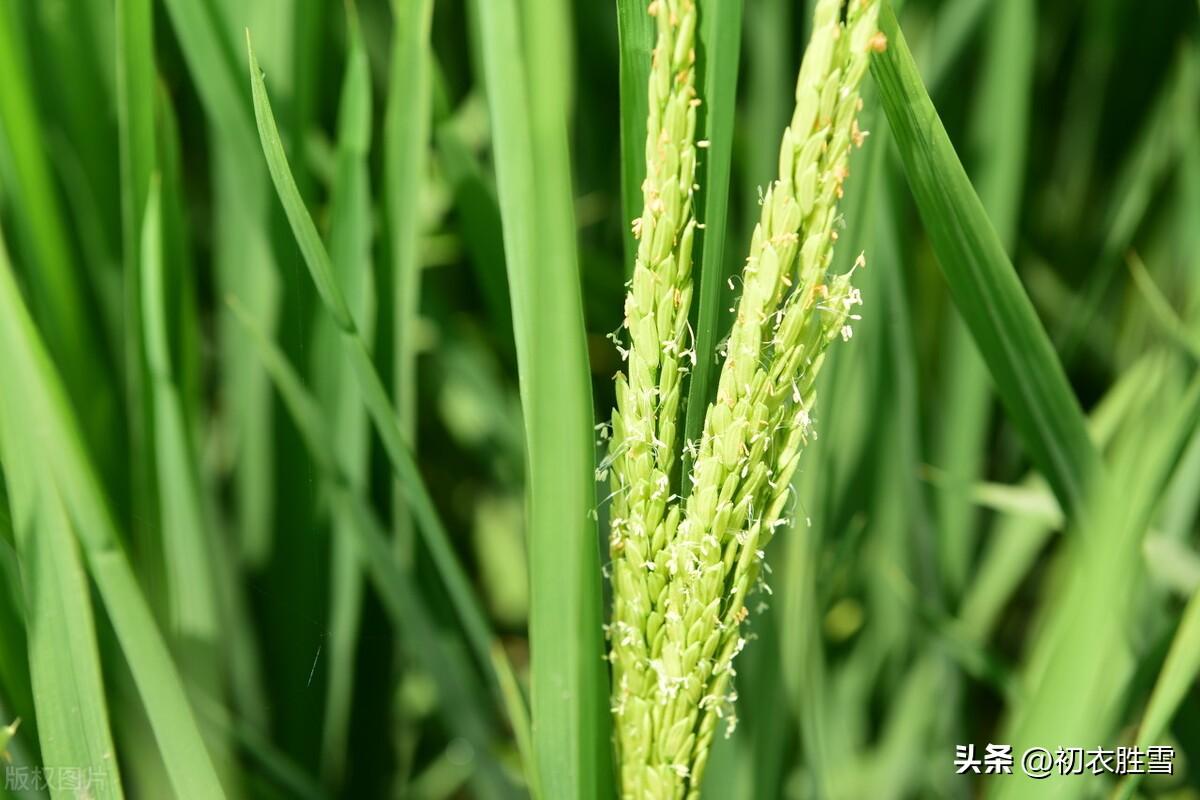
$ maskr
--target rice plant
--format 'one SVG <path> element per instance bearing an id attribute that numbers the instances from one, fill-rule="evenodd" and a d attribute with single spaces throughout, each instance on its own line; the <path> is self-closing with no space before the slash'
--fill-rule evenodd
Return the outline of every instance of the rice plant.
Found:
<path id="1" fill-rule="evenodd" d="M 545 0 L 256 0 L 0 1 L 0 798 L 797 798 L 1200 798 L 1200 380 L 1200 6 L 1187 2 L 980 0 Z"/>

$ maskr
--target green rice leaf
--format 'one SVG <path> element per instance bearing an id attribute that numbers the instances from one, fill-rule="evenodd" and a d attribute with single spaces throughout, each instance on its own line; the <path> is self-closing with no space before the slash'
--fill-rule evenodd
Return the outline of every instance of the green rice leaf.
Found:
<path id="1" fill-rule="evenodd" d="M 465 573 L 455 554 L 448 535 L 440 520 L 401 430 L 393 407 L 334 275 L 332 263 L 298 192 L 284 153 L 262 76 L 252 50 L 247 33 L 251 80 L 262 147 L 279 196 L 312 278 L 327 312 L 342 333 L 343 357 L 348 360 L 373 423 L 382 440 L 391 465 L 404 490 L 420 531 L 438 572 L 443 581 L 477 658 L 484 666 L 489 662 L 491 637 L 486 620 Z"/>
<path id="2" fill-rule="evenodd" d="M 289 222 L 322 302 L 338 328 L 351 335 L 356 335 L 355 324 L 344 296 L 335 279 L 332 263 L 300 195 L 292 175 L 266 92 L 263 76 L 250 43 L 250 33 L 247 29 L 246 38 L 255 111 L 262 148 L 268 167 Z"/>
<path id="3" fill-rule="evenodd" d="M 518 751 L 530 788 L 530 794 L 533 800 L 541 800 L 544 796 L 541 791 L 538 778 L 536 758 L 533 749 L 532 731 L 525 697 L 513 669 L 512 665 L 500 643 L 494 643 L 493 648 L 493 667 L 498 677 L 509 722 L 512 727 Z"/>
<path id="4" fill-rule="evenodd" d="M 992 5 L 986 37 L 983 79 L 974 107 L 971 132 L 976 151 L 983 155 L 974 173 L 981 201 L 1007 250 L 1012 255 L 1019 216 L 1029 119 L 1030 89 L 1033 73 L 1036 36 L 1036 9 L 1032 0 L 1016 0 Z M 934 461 L 957 479 L 968 483 L 977 478 L 984 466 L 987 438 L 993 407 L 993 393 L 987 381 L 987 368 L 958 311 L 950 308 L 944 335 L 941 421 L 937 427 Z M 963 493 L 943 492 L 938 497 L 937 510 L 942 579 L 952 595 L 959 596 L 966 586 L 971 557 L 976 548 L 978 521 Z M 952 45 L 938 37 L 939 51 Z M 966 3 L 958 2 L 951 8 L 962 8 Z"/>
<path id="5" fill-rule="evenodd" d="M 592 400 L 585 345 L 565 118 L 567 60 L 559 40 L 566 29 L 564 8 L 559 2 L 522 16 L 514 0 L 486 0 L 478 4 L 500 202 L 526 428 L 528 471 L 533 735 L 540 787 L 548 798 L 606 797 L 611 794 L 612 776 L 607 677 L 603 655 L 600 571 L 596 523 Z"/>
<path id="6" fill-rule="evenodd" d="M 1184 49 L 1177 57 L 1169 78 L 1163 84 L 1123 162 L 1115 170 L 1114 187 L 1101 224 L 1104 236 L 1091 278 L 1081 292 L 1082 301 L 1073 305 L 1064 317 L 1058 339 L 1061 350 L 1070 357 L 1096 324 L 1122 260 L 1152 210 L 1160 186 L 1183 155 L 1188 152 L 1192 136 L 1181 132 L 1177 120 L 1188 117 L 1196 102 L 1192 84 L 1198 70 L 1197 60 Z M 1080 97 L 1078 114 L 1068 116 L 1063 136 L 1064 167 L 1067 174 L 1057 179 L 1065 195 L 1072 191 L 1081 196 L 1095 172 L 1090 159 L 1094 143 L 1094 129 L 1080 122 L 1099 112 L 1097 97 Z M 1080 72 L 1087 71 L 1090 79 L 1077 83 L 1079 95 L 1092 92 L 1098 84 L 1091 75 L 1092 65 L 1080 64 Z M 1101 41 L 1092 43 L 1105 58 L 1109 56 L 1107 43 Z M 1089 23 L 1099 15 L 1088 15 Z"/>
<path id="7" fill-rule="evenodd" d="M 815 2 L 796 3 L 791 0 L 761 0 L 745 4 L 745 105 L 738 118 L 753 120 L 755 128 L 763 131 L 765 135 L 745 137 L 744 143 L 739 141 L 739 159 L 741 212 L 752 221 L 758 214 L 758 200 L 778 171 L 778 137 L 789 124 L 794 107 L 796 57 L 807 41 L 799 31 L 801 22 L 809 25 Z M 739 251 L 748 248 L 750 230 L 742 230 Z"/>
<path id="8" fill-rule="evenodd" d="M 0 96 L 0 123 L 3 127 L 3 143 L 9 151 L 14 181 L 7 189 L 20 201 L 15 207 L 20 210 L 30 251 L 36 255 L 37 268 L 29 270 L 37 313 L 45 315 L 55 333 L 52 346 L 56 351 L 63 347 L 62 357 L 78 357 L 68 349 L 78 346 L 83 332 L 83 288 L 72 266 L 64 224 L 44 150 L 40 145 L 42 137 L 32 91 L 32 78 L 13 5 L 7 4 L 0 11 L 0 73 L 5 75 L 6 89 Z"/>
<path id="9" fill-rule="evenodd" d="M 92 335 L 93 315 L 86 299 L 90 289 L 71 252 L 69 231 L 53 178 L 53 166 L 46 147 L 48 131 L 41 123 L 34 95 L 35 76 L 24 35 L 19 26 L 19 4 L 5 3 L 0 9 L 0 75 L 4 75 L 5 89 L 0 94 L 0 157 L 7 165 L 5 194 L 9 195 L 25 265 L 24 275 L 29 282 L 33 315 L 42 325 L 48 348 L 62 369 L 63 379 L 72 398 L 82 406 L 83 433 L 102 459 L 114 452 L 113 419 L 115 404 L 110 383 L 100 372 L 106 362 L 103 337 Z"/>
<path id="10" fill-rule="evenodd" d="M 167 620 L 192 693 L 202 690 L 221 697 L 228 670 L 241 705 L 256 710 L 261 694 L 261 683 L 252 642 L 244 634 L 250 622 L 220 533 L 213 527 L 202 484 L 192 435 L 195 429 L 188 416 L 174 369 L 168 332 L 166 287 L 172 279 L 165 272 L 161 186 L 155 175 L 147 201 L 141 244 L 140 288 L 145 359 L 149 378 L 149 395 L 153 403 L 153 433 L 163 558 L 166 580 Z M 224 736 L 214 736 L 209 743 L 222 762 L 229 758 Z M 222 630 L 230 634 L 220 643 Z"/>
<path id="11" fill-rule="evenodd" d="M 1145 426 L 1132 425 L 1117 442 L 1108 476 L 1088 500 L 1095 505 L 1088 518 L 1093 521 L 1092 542 L 1078 536 L 1071 542 L 1063 587 L 1055 594 L 1047 617 L 1026 661 L 1026 694 L 1011 716 L 1003 741 L 1011 741 L 1017 753 L 1039 742 L 1107 741 L 1115 734 L 1119 704 L 1092 702 L 1095 697 L 1120 697 L 1133 674 L 1135 657 L 1124 634 L 1133 623 L 1137 585 L 1143 569 L 1139 551 L 1155 509 L 1200 419 L 1200 378 L 1196 378 L 1182 395 L 1161 391 L 1150 393 L 1138 417 L 1164 421 L 1148 431 Z M 1052 784 L 1015 775 L 1016 780 L 998 784 L 995 796 L 1001 800 L 1035 797 L 1078 798 L 1087 786 L 1084 782 Z"/>
<path id="12" fill-rule="evenodd" d="M 1200 338 L 1191 332 L 1172 307 L 1170 303 L 1158 287 L 1141 259 L 1136 253 L 1130 252 L 1126 257 L 1126 262 L 1135 284 L 1151 314 L 1151 319 L 1161 331 L 1195 362 L 1200 362 Z"/>
<path id="13" fill-rule="evenodd" d="M 410 446 L 415 445 L 417 428 L 417 340 L 421 289 L 421 267 L 419 247 L 422 189 L 430 143 L 432 100 L 430 32 L 433 12 L 433 0 L 392 3 L 397 25 L 391 52 L 391 73 L 385 128 L 385 186 L 391 247 L 394 360 L 393 387 L 400 428 Z M 396 535 L 399 546 L 411 552 L 411 526 L 402 491 L 398 486 L 394 496 Z"/>
<path id="14" fill-rule="evenodd" d="M 1048 338 L 948 138 L 925 89 L 890 6 L 885 4 L 880 16 L 880 29 L 887 37 L 887 49 L 872 60 L 872 71 L 917 204 L 951 292 L 990 370 L 998 392 L 1029 453 L 1070 515 L 1083 512 L 1085 495 L 1101 468 L 1098 455 L 1085 430 L 1083 415 Z"/>
<path id="15" fill-rule="evenodd" d="M 251 105 L 235 56 L 236 35 L 231 43 L 227 23 L 229 6 L 216 0 L 167 0 L 164 6 L 207 119 L 212 140 L 214 239 L 213 253 L 220 295 L 234 294 L 270 328 L 277 317 L 278 279 L 272 247 L 268 184 L 257 151 Z M 272 500 L 275 490 L 275 464 L 273 458 L 273 419 L 269 385 L 251 360 L 227 343 L 236 339 L 236 325 L 225 315 L 221 316 L 221 389 L 229 398 L 227 421 L 236 456 L 234 469 L 240 544 L 246 561 L 260 568 L 271 552 Z M 243 10 L 268 9 L 267 4 L 243 4 Z M 281 4 L 267 10 L 283 11 Z"/>
<path id="16" fill-rule="evenodd" d="M 208 117 L 222 128 L 222 134 L 234 141 L 241 152 L 250 153 L 253 149 L 253 122 L 248 101 L 233 54 L 223 40 L 224 34 L 218 25 L 222 13 L 213 5 L 213 0 L 165 0 L 164 4 L 184 57 Z"/>
<path id="17" fill-rule="evenodd" d="M 118 0 L 115 10 L 117 23 L 118 125 L 120 143 L 122 234 L 127 270 L 133 275 L 138 265 L 139 236 L 144 217 L 151 176 L 155 172 L 157 158 L 155 108 L 157 71 L 154 56 L 152 4 L 149 0 Z M 140 333 L 134 331 L 135 340 Z"/>
<path id="18" fill-rule="evenodd" d="M 164 270 L 162 254 L 162 219 L 159 183 L 155 178 L 147 202 L 140 249 L 142 260 L 140 272 L 144 347 L 152 383 L 150 390 L 154 405 L 154 437 L 161 505 L 164 556 L 167 576 L 169 618 L 174 632 L 184 640 L 193 640 L 208 649 L 215 645 L 220 626 L 209 547 L 209 541 L 183 406 L 173 377 L 164 303 Z"/>
<path id="19" fill-rule="evenodd" d="M 89 586 L 63 498 L 44 458 L 37 457 L 53 434 L 45 419 L 37 419 L 38 408 L 26 401 L 26 392 L 0 392 L 0 454 L 12 506 L 14 535 L 24 598 L 32 688 L 44 766 L 56 768 L 78 768 L 104 777 L 97 781 L 98 797 L 123 798 L 104 691 Z M 24 386 L 37 380 L 29 375 L 38 368 L 39 351 L 27 341 L 33 329 L 16 292 L 6 254 L 0 242 L 0 351 L 10 379 Z"/>
<path id="20" fill-rule="evenodd" d="M 88 582 L 62 498 L 42 471 L 30 471 L 24 476 L 29 486 L 21 486 L 9 466 L 9 482 L 14 494 L 14 511 L 20 515 L 15 531 L 21 560 L 28 628 L 28 653 L 43 765 L 51 769 L 81 769 L 96 777 L 97 798 L 123 798 L 105 700 Z M 20 438 L 11 431 L 5 437 L 13 442 L 5 459 L 6 465 L 23 462 L 22 451 L 37 444 Z M 5 424 L 13 424 L 11 409 L 5 412 Z"/>
<path id="21" fill-rule="evenodd" d="M 1060 529 L 1063 523 L 1063 512 L 1040 475 L 1031 472 L 1004 499 L 1013 500 L 1013 492 L 1027 497 L 1030 492 L 1042 494 L 1054 503 L 1051 509 L 1043 502 L 1029 508 L 1030 514 L 1022 515 L 1007 513 L 992 528 L 959 608 L 959 617 L 964 627 L 978 642 L 988 641 L 1002 611 L 1010 601 L 1054 530 Z M 1119 426 L 1137 411 L 1140 393 L 1145 385 L 1155 385 L 1161 377 L 1161 365 L 1152 357 L 1144 357 L 1131 365 L 1091 412 L 1088 424 L 1089 434 L 1100 449 L 1105 449 L 1114 437 Z M 982 503 L 987 500 L 976 490 L 975 500 Z M 952 491 L 962 491 L 961 486 Z"/>
<path id="22" fill-rule="evenodd" d="M 372 226 L 368 163 L 372 116 L 370 71 L 353 5 L 348 5 L 349 46 L 340 102 L 336 172 L 331 201 L 330 249 L 334 272 L 359 329 L 369 341 L 374 329 L 375 296 L 371 256 Z M 327 781 L 339 786 L 343 776 L 352 702 L 363 592 L 363 555 L 353 536 L 341 531 L 355 524 L 343 513 L 336 515 L 331 560 L 329 676 L 322 748 L 322 772 Z M 314 356 L 314 373 L 324 415 L 330 420 L 336 457 L 354 491 L 364 493 L 368 480 L 370 423 L 353 375 L 340 357 L 340 335 L 327 316 L 318 319 Z"/>
<path id="23" fill-rule="evenodd" d="M 1135 745 L 1143 749 L 1160 743 L 1172 719 L 1195 683 L 1200 670 L 1200 591 L 1197 591 L 1188 603 L 1150 697 L 1135 739 Z M 1141 775 L 1129 775 L 1114 796 L 1119 800 L 1130 800 L 1141 778 Z"/>
<path id="24" fill-rule="evenodd" d="M 339 463 L 338 448 L 325 421 L 321 406 L 305 387 L 284 354 L 266 336 L 247 313 L 234 300 L 233 311 L 251 340 L 254 350 L 274 382 L 314 461 L 330 494 L 336 518 L 350 524 L 334 528 L 337 535 L 354 536 L 354 544 L 409 654 L 426 667 L 440 690 L 439 705 L 448 726 L 482 752 L 488 749 L 489 723 L 482 711 L 483 693 L 470 666 L 443 643 L 430 609 L 415 588 L 415 576 L 395 548 L 390 545 L 385 530 Z M 503 797 L 509 792 L 504 781 L 485 767 L 483 779 L 487 797 Z M 488 664 L 496 662 L 493 650 Z"/>
<path id="25" fill-rule="evenodd" d="M 122 334 L 126 418 L 129 426 L 129 469 L 132 484 L 131 521 L 135 552 L 141 565 L 159 564 L 162 558 L 162 538 L 146 523 L 158 517 L 154 458 L 141 456 L 155 451 L 147 445 L 154 439 L 154 390 L 143 347 L 144 323 L 142 317 L 141 237 L 152 175 L 158 170 L 156 125 L 157 71 L 155 62 L 153 12 L 150 0 L 121 0 L 115 4 L 117 96 L 117 124 L 120 179 L 120 223 L 123 281 Z M 157 591 L 156 576 L 145 584 L 152 591 Z"/>
<path id="26" fill-rule="evenodd" d="M 69 545 L 62 535 L 71 530 L 85 553 L 87 564 L 131 671 L 173 785 L 179 796 L 222 798 L 224 794 L 186 698 L 181 681 L 119 543 L 119 537 L 83 449 L 78 430 L 55 371 L 21 301 L 6 257 L 0 250 L 0 349 L 4 363 L 20 373 L 23 392 L 3 392 L 5 467 L 11 485 L 16 462 L 20 472 L 40 475 L 37 485 L 40 496 L 25 512 L 31 524 L 50 514 L 44 525 L 59 530 L 38 545 L 51 544 L 51 551 L 61 556 Z M 96 764 L 101 756 L 111 765 L 112 746 L 97 745 L 94 735 L 87 737 L 92 757 L 63 764 L 73 766 Z M 72 631 L 75 636 L 54 640 L 61 659 L 63 644 L 86 642 L 87 630 Z M 83 704 L 67 707 L 72 711 L 102 708 L 102 700 L 89 696 Z M 58 580 L 70 572 L 70 564 L 63 564 Z M 63 733 L 65 746 L 75 735 Z M 83 651 L 70 658 L 88 658 Z"/>
<path id="27" fill-rule="evenodd" d="M 642 184 L 645 177 L 646 164 L 644 150 L 646 138 L 648 107 L 648 82 L 654 39 L 654 26 L 648 13 L 646 0 L 616 0 L 619 54 L 621 179 L 623 235 L 625 259 L 625 275 L 632 275 L 637 249 L 631 224 L 642 208 Z M 740 2 L 725 5 L 737 5 L 740 14 Z"/>
<path id="28" fill-rule="evenodd" d="M 242 718 L 232 715 L 227 708 L 209 696 L 196 691 L 192 696 L 198 716 L 208 725 L 237 744 L 261 770 L 263 774 L 297 800 L 324 800 L 330 796 L 321 788 L 318 781 L 287 755 L 281 752 L 263 731 Z"/>
<path id="29" fill-rule="evenodd" d="M 222 295 L 234 295 L 269 329 L 274 327 L 279 311 L 280 280 L 271 242 L 270 186 L 260 159 L 250 159 L 233 138 L 227 137 L 219 124 L 210 126 L 214 133 L 214 256 L 217 284 Z M 272 499 L 275 491 L 277 469 L 274 459 L 273 407 L 269 382 L 253 359 L 238 346 L 238 326 L 222 308 L 219 319 L 220 377 L 222 392 L 230 398 L 223 420 L 235 453 L 234 478 L 241 556 L 252 567 L 261 567 L 272 553 L 273 517 Z"/>
<path id="30" fill-rule="evenodd" d="M 17 553 L 15 549 L 11 518 L 2 492 L 0 492 L 0 576 L 6 588 L 0 592 L 0 695 L 3 705 L 0 715 L 16 716 L 25 720 L 27 739 L 32 748 L 36 749 L 37 732 L 34 723 L 34 710 L 26 632 L 26 621 L 28 617 L 23 598 L 24 587 L 21 579 Z M 4 458 L 0 449 L 0 464 Z"/>
<path id="31" fill-rule="evenodd" d="M 730 175 L 741 37 L 743 4 L 741 0 L 702 0 L 699 7 L 701 21 L 700 36 L 704 51 L 704 73 L 701 91 L 704 116 L 704 139 L 708 141 L 700 177 L 703 234 L 700 238 L 701 260 L 694 349 L 696 358 L 688 389 L 684 431 L 685 441 L 698 441 L 701 435 L 706 410 L 715 390 L 716 347 L 720 337 L 722 314 L 721 301 L 728 274 L 729 260 L 724 256 L 729 207 Z M 692 456 L 685 448 L 681 474 L 690 475 Z M 691 484 L 685 480 L 682 488 L 685 495 L 690 492 Z M 639 152 L 637 160 L 644 170 L 645 160 Z M 643 136 L 646 112 L 643 108 Z"/>

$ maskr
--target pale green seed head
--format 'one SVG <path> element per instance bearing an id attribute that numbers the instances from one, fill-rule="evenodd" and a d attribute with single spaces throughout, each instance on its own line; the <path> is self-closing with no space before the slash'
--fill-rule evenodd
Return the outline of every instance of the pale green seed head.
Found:
<path id="1" fill-rule="evenodd" d="M 831 341 L 849 337 L 860 299 L 848 275 L 828 275 L 838 224 L 837 207 L 849 169 L 851 149 L 863 139 L 856 125 L 859 85 L 878 42 L 875 0 L 819 0 L 812 35 L 798 78 L 793 122 L 782 137 L 778 179 L 766 189 L 742 280 L 742 293 L 727 344 L 715 403 L 708 408 L 702 439 L 694 444 L 690 496 L 684 505 L 669 477 L 674 466 L 682 377 L 688 368 L 687 315 L 691 297 L 692 198 L 697 146 L 695 140 L 694 36 L 698 19 L 694 0 L 657 0 L 651 4 L 658 35 L 651 72 L 644 209 L 635 226 L 640 246 L 626 306 L 627 369 L 617 382 L 618 409 L 613 418 L 612 624 L 613 701 L 623 797 L 695 797 L 719 718 L 732 719 L 734 660 L 746 642 L 740 633 L 747 596 L 758 582 L 763 548 L 780 524 L 792 476 L 812 429 L 815 378 Z"/>

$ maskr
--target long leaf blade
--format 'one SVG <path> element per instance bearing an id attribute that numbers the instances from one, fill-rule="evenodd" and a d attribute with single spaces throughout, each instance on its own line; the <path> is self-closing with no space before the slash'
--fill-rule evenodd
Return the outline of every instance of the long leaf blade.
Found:
<path id="1" fill-rule="evenodd" d="M 86 770 L 97 777 L 98 797 L 123 797 L 111 736 L 89 589 L 76 540 L 59 490 L 38 454 L 52 434 L 45 419 L 36 418 L 36 408 L 22 402 L 26 392 L 0 391 L 0 454 L 13 513 L 13 530 L 24 592 L 29 663 L 44 766 Z M 11 380 L 23 386 L 30 384 L 30 372 L 37 369 L 36 355 L 25 339 L 30 327 L 26 317 L 5 311 L 0 320 L 0 352 Z M 11 310 L 18 302 L 6 254 L 0 242 L 0 306 Z"/>
<path id="2" fill-rule="evenodd" d="M 433 0 L 419 0 L 415 2 L 393 3 L 397 29 L 392 48 L 391 78 L 385 127 L 385 171 L 394 294 L 394 391 L 401 429 L 411 446 L 416 442 L 417 380 L 416 360 L 421 286 L 419 241 L 421 190 L 429 148 L 432 110 L 430 32 L 433 13 Z M 394 503 L 397 543 L 403 548 L 411 550 L 409 512 L 404 507 L 402 490 L 397 490 Z"/>
<path id="3" fill-rule="evenodd" d="M 349 43 L 339 109 L 337 166 L 331 200 L 330 250 L 336 275 L 358 326 L 369 340 L 374 329 L 374 289 L 371 256 L 371 203 L 368 167 L 372 110 L 369 66 L 353 6 L 348 6 Z M 343 530 L 354 525 L 344 512 L 334 515 L 335 534 L 331 544 L 330 668 L 322 749 L 322 772 L 327 780 L 338 786 L 344 774 L 347 737 L 350 725 L 363 591 L 363 550 Z M 339 357 L 340 336 L 332 322 L 323 316 L 318 323 L 314 370 L 323 410 L 330 420 L 338 460 L 355 492 L 362 492 L 368 481 L 370 423 L 352 373 Z"/>
<path id="4" fill-rule="evenodd" d="M 1187 605 L 1164 664 L 1156 682 L 1145 711 L 1136 738 L 1137 747 L 1145 748 L 1157 744 L 1200 673 L 1200 591 L 1197 591 Z M 1124 780 L 1115 796 L 1120 800 L 1130 800 L 1142 776 L 1132 775 Z"/>
<path id="5" fill-rule="evenodd" d="M 705 71 L 702 89 L 706 139 L 708 143 L 701 182 L 703 197 L 703 233 L 701 237 L 701 263 L 694 349 L 697 360 L 691 374 L 687 398 L 684 434 L 686 442 L 699 441 L 708 404 L 714 392 L 713 382 L 716 363 L 716 349 L 722 317 L 721 299 L 727 276 L 725 245 L 729 206 L 730 175 L 742 24 L 743 0 L 707 0 L 700 4 L 702 43 L 705 49 Z M 689 474 L 692 460 L 689 447 L 684 449 L 683 475 Z M 691 481 L 683 480 L 683 493 L 690 493 Z"/>
<path id="6" fill-rule="evenodd" d="M 298 191 L 284 152 L 261 72 L 251 46 L 247 30 L 247 46 L 256 116 L 262 146 L 277 192 L 325 309 L 342 333 L 343 353 L 355 375 L 363 400 L 409 503 L 427 547 L 480 663 L 486 666 L 490 661 L 491 636 L 488 624 L 442 524 L 398 423 L 396 414 L 335 276 L 330 258 Z"/>
<path id="7" fill-rule="evenodd" d="M 1100 470 L 1099 456 L 1087 435 L 1083 415 L 1050 342 L 958 158 L 927 93 L 890 5 L 885 4 L 880 16 L 880 28 L 887 38 L 886 50 L 872 60 L 872 70 L 920 213 L 955 301 L 969 327 L 992 374 L 998 392 L 1031 457 L 1045 475 L 1068 513 L 1082 513 L 1087 490 Z"/>
<path id="8" fill-rule="evenodd" d="M 37 431 L 41 440 L 23 452 L 22 470 L 40 462 L 46 484 L 56 486 L 63 512 L 84 551 L 89 568 L 132 673 L 173 786 L 180 796 L 221 798 L 225 796 L 183 690 L 183 685 L 120 545 L 118 535 L 79 438 L 77 426 L 53 367 L 18 295 L 6 257 L 0 253 L 0 343 L 7 364 L 23 363 L 23 392 L 3 392 L 7 408 L 21 411 L 17 419 Z M 6 469 L 11 469 L 11 456 L 6 459 Z"/>
<path id="9" fill-rule="evenodd" d="M 80 405 L 83 430 L 98 457 L 107 459 L 113 451 L 114 413 L 117 407 L 110 383 L 102 374 L 106 353 L 102 338 L 91 335 L 93 319 L 87 298 L 89 286 L 71 251 L 66 219 L 53 178 L 52 163 L 45 145 L 48 132 L 39 117 L 34 95 L 34 75 L 19 26 L 19 5 L 7 2 L 0 9 L 0 74 L 5 76 L 4 92 L 0 92 L 0 158 L 9 166 L 5 178 L 12 182 L 3 191 L 10 196 L 21 248 L 29 267 L 26 272 L 31 291 L 33 316 L 42 324 L 47 347 L 62 367 L 63 380 L 72 398 Z"/>
<path id="10" fill-rule="evenodd" d="M 163 290 L 162 223 L 160 192 L 156 180 L 146 202 L 145 220 L 142 229 L 140 279 L 144 347 L 152 385 L 150 389 L 154 404 L 154 435 L 159 488 L 161 493 L 161 510 L 170 618 L 177 634 L 213 647 L 219 629 L 216 598 L 208 549 L 208 537 L 182 402 L 172 374 Z"/>
<path id="11" fill-rule="evenodd" d="M 565 32 L 565 9 L 557 3 L 522 16 L 513 0 L 484 0 L 478 4 L 503 227 L 527 436 L 530 560 L 533 735 L 540 787 L 547 797 L 606 797 L 612 787 L 606 674 L 603 657 L 600 573 L 595 511 L 593 420 L 584 336 L 566 130 L 566 57 L 559 40 Z"/>
<path id="12" fill-rule="evenodd" d="M 340 463 L 337 443 L 326 424 L 320 404 L 305 388 L 300 378 L 281 350 L 272 343 L 244 310 L 234 304 L 233 311 L 244 328 L 257 355 L 280 394 L 322 476 L 324 485 L 332 497 L 335 516 L 346 525 L 335 528 L 335 535 L 352 538 L 355 549 L 362 554 L 363 562 L 408 651 L 426 666 L 445 697 L 440 705 L 450 728 L 477 747 L 485 750 L 488 744 L 488 722 L 478 703 L 483 694 L 470 668 L 444 645 L 427 603 L 415 589 L 413 573 L 396 549 L 390 546 L 382 526 Z M 488 797 L 506 795 L 505 783 L 486 769 L 483 780 Z"/>
<path id="13" fill-rule="evenodd" d="M 637 248 L 631 225 L 642 205 L 642 184 L 645 177 L 645 162 L 644 145 L 646 138 L 648 107 L 648 82 L 654 38 L 654 29 L 644 0 L 616 0 L 619 50 L 621 180 L 623 234 L 626 276 L 632 275 Z"/>

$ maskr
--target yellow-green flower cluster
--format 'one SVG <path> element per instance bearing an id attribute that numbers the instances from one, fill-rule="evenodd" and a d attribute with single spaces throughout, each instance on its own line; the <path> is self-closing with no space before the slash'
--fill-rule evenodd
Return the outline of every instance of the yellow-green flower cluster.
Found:
<path id="1" fill-rule="evenodd" d="M 692 290 L 691 251 L 696 223 L 692 208 L 696 166 L 695 34 L 698 14 L 694 0 L 654 0 L 648 8 L 658 27 L 649 84 L 649 113 L 642 215 L 633 225 L 640 245 L 625 308 L 625 325 L 629 339 L 626 372 L 616 378 L 617 409 L 613 416 L 611 539 L 612 577 L 615 588 L 610 631 L 617 700 L 632 692 L 635 703 L 618 710 L 617 741 L 626 795 L 638 793 L 627 787 L 641 784 L 641 772 L 652 756 L 643 717 L 652 711 L 646 700 L 654 693 L 643 668 L 650 658 L 648 628 L 655 603 L 653 584 L 645 579 L 655 555 L 672 536 L 680 514 L 670 478 L 676 460 L 681 384 L 690 360 L 688 318 Z"/>
<path id="2" fill-rule="evenodd" d="M 683 503 L 671 491 L 669 479 L 678 403 L 678 373 L 654 387 L 652 371 L 635 381 L 637 351 L 642 345 L 681 346 L 686 305 L 658 318 L 662 306 L 644 302 L 636 274 L 626 312 L 633 338 L 628 385 L 618 378 L 618 396 L 628 405 L 635 384 L 645 391 L 635 429 L 624 404 L 614 422 L 614 446 L 615 486 L 612 536 L 614 607 L 611 629 L 615 707 L 623 796 L 630 798 L 695 797 L 717 722 L 732 703 L 733 659 L 745 644 L 740 632 L 747 593 L 758 579 L 763 549 L 782 519 L 801 449 L 811 435 L 815 380 L 828 344 L 837 337 L 849 338 L 860 298 L 848 275 L 829 275 L 843 184 L 848 176 L 850 150 L 864 139 L 855 119 L 862 104 L 857 93 L 872 51 L 884 45 L 876 26 L 878 0 L 818 0 L 811 39 L 798 77 L 795 113 L 782 139 L 778 178 L 766 191 L 742 277 L 743 289 L 729 337 L 715 402 L 708 408 L 701 440 L 695 444 L 690 496 Z M 691 290 L 679 288 L 680 269 L 655 270 L 649 261 L 654 299 L 677 290 L 685 299 Z M 689 259 L 681 234 L 671 265 Z M 664 26 L 660 17 L 656 69 L 662 59 Z M 631 476 L 629 454 L 637 452 L 639 472 Z M 637 328 L 651 330 L 639 340 Z"/>

